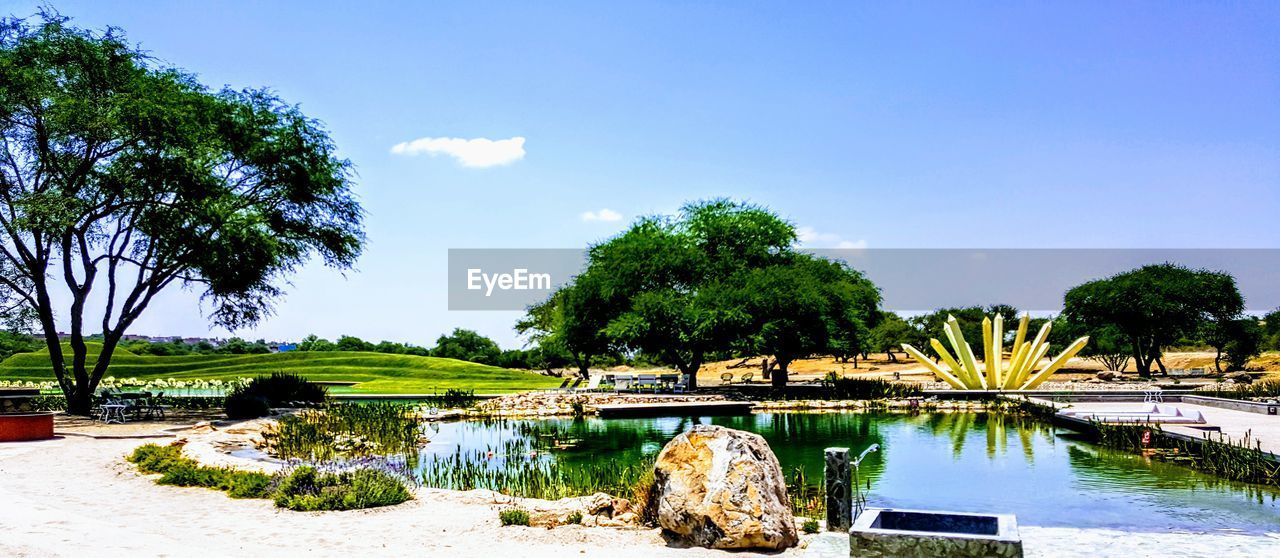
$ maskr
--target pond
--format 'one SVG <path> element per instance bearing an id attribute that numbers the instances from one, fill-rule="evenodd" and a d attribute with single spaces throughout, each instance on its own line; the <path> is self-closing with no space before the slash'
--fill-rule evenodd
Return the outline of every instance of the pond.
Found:
<path id="1" fill-rule="evenodd" d="M 845 413 L 837 414 L 760 414 L 736 417 L 678 417 L 635 419 L 580 419 L 444 423 L 432 434 L 420 457 L 420 468 L 440 467 L 440 460 L 461 457 L 481 468 L 495 469 L 510 461 L 537 461 L 571 471 L 608 475 L 606 463 L 648 463 L 669 439 L 696 424 L 713 424 L 759 433 L 769 442 L 790 482 L 801 468 L 812 482 L 820 482 L 824 447 L 849 447 L 855 454 L 873 443 L 881 446 L 863 462 L 861 474 L 870 506 L 1016 514 L 1019 522 L 1026 525 L 1113 528 L 1131 531 L 1266 532 L 1280 531 L 1280 490 L 1226 481 L 1185 468 L 1103 448 L 1082 440 L 1073 432 L 1023 418 L 983 413 L 937 413 L 931 414 Z"/>

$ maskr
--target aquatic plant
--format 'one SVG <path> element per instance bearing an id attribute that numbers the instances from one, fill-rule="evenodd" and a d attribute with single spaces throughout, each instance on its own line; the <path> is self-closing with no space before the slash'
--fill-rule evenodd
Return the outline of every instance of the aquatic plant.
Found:
<path id="1" fill-rule="evenodd" d="M 541 456 L 527 449 L 523 440 L 509 440 L 489 449 L 466 452 L 460 449 L 448 456 L 435 456 L 423 464 L 420 478 L 424 486 L 457 490 L 485 489 L 516 497 L 555 500 L 568 497 L 584 496 L 600 492 L 616 495 L 630 494 L 635 486 L 652 473 L 652 457 L 631 463 L 613 459 L 596 461 L 587 466 L 566 465 L 552 458 Z"/>
<path id="2" fill-rule="evenodd" d="M 434 394 L 423 398 L 419 400 L 420 405 L 429 408 L 440 408 L 451 409 L 468 408 L 473 407 L 478 400 L 474 390 L 468 390 L 449 388 L 442 394 Z"/>
<path id="3" fill-rule="evenodd" d="M 1280 486 L 1280 462 L 1275 454 L 1262 450 L 1260 441 L 1253 440 L 1249 431 L 1240 441 L 1233 441 L 1221 436 L 1216 441 L 1207 432 L 1202 440 L 1194 441 L 1162 435 L 1162 429 L 1158 423 L 1146 424 L 1113 424 L 1093 422 L 1099 443 L 1108 447 L 1148 455 L 1154 459 L 1180 464 L 1231 480 L 1274 486 Z"/>
<path id="4" fill-rule="evenodd" d="M 264 430 L 263 436 L 268 454 L 287 460 L 298 460 L 310 463 L 330 460 L 381 455 L 415 455 L 422 440 L 423 421 L 411 405 L 380 402 L 333 404 L 321 409 L 304 411 L 281 418 L 273 429 Z"/>
<path id="5" fill-rule="evenodd" d="M 791 477 L 787 483 L 787 491 L 789 503 L 793 514 L 800 517 L 824 517 L 826 512 L 825 480 L 821 478 L 815 482 L 809 478 L 803 465 L 793 469 Z"/>
<path id="6" fill-rule="evenodd" d="M 897 383 L 885 380 L 873 378 L 844 378 L 833 372 L 829 372 L 822 380 L 825 398 L 845 400 L 904 399 L 910 397 L 920 397 L 923 393 L 923 389 L 917 384 Z"/>
<path id="7" fill-rule="evenodd" d="M 954 355 L 936 339 L 930 339 L 931 346 L 947 366 L 945 370 L 922 352 L 909 344 L 902 344 L 904 350 L 938 377 L 956 389 L 985 390 L 1024 390 L 1036 388 L 1084 348 L 1088 341 L 1088 336 L 1077 339 L 1040 371 L 1035 370 L 1048 351 L 1047 337 L 1052 328 L 1052 322 L 1046 322 L 1034 339 L 1027 342 L 1026 337 L 1030 317 L 1027 313 L 1020 321 L 1007 365 L 1004 360 L 1003 337 L 1003 316 L 997 313 L 994 321 L 985 317 L 982 325 L 984 358 L 980 367 L 955 317 L 949 315 L 943 330 L 954 351 Z"/>

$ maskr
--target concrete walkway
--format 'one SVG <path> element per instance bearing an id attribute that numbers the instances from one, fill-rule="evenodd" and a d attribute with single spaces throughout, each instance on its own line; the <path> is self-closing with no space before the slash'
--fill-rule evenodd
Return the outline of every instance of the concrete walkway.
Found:
<path id="1" fill-rule="evenodd" d="M 1200 412 L 1207 422 L 1199 427 L 1214 426 L 1219 427 L 1223 436 L 1232 441 L 1241 442 L 1248 434 L 1251 446 L 1260 442 L 1263 450 L 1280 455 L 1280 416 L 1232 410 L 1180 402 L 1156 403 L 1163 409 L 1180 409 L 1183 413 Z M 1132 411 L 1151 407 L 1152 403 L 1132 402 L 1104 402 L 1078 401 L 1066 403 L 1043 400 L 1032 398 L 1033 401 L 1044 404 L 1051 404 L 1059 409 L 1068 408 L 1076 411 L 1099 412 Z M 1161 424 L 1164 431 L 1202 439 L 1207 434 L 1205 430 L 1187 425 L 1169 424 Z M 1213 439 L 1218 440 L 1216 433 L 1211 433 Z"/>

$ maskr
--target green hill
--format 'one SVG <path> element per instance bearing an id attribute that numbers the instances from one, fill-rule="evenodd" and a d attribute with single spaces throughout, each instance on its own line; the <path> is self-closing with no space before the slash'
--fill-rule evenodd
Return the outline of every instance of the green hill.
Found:
<path id="1" fill-rule="evenodd" d="M 473 389 L 478 393 L 497 393 L 554 387 L 560 384 L 560 379 L 524 371 L 507 369 L 452 359 L 366 352 L 294 352 L 252 355 L 209 355 L 157 356 L 139 355 L 118 349 L 113 356 L 107 375 L 118 378 L 204 380 L 224 380 L 268 374 L 279 371 L 295 373 L 316 381 L 358 382 L 349 388 L 337 387 L 332 392 L 385 393 L 429 393 L 450 388 Z M 15 354 L 0 363 L 0 380 L 49 381 L 53 378 L 46 351 Z M 96 361 L 98 345 L 90 344 L 90 361 Z"/>

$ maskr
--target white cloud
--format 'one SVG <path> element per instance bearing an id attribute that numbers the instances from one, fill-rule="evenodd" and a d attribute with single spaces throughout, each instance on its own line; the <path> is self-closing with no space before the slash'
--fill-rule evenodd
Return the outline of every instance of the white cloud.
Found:
<path id="1" fill-rule="evenodd" d="M 852 240 L 846 240 L 839 235 L 833 233 L 821 232 L 812 227 L 805 226 L 796 228 L 798 243 L 804 247 L 811 248 L 865 249 L 867 245 L 866 239 Z"/>
<path id="2" fill-rule="evenodd" d="M 614 222 L 619 221 L 623 218 L 622 214 L 608 208 L 604 208 L 597 211 L 587 211 L 581 214 L 581 220 L 588 222 L 598 221 L 607 222 Z"/>
<path id="3" fill-rule="evenodd" d="M 524 145 L 525 137 L 514 137 L 506 139 L 494 140 L 483 138 L 474 138 L 470 139 L 445 137 L 439 138 L 425 137 L 394 145 L 391 149 L 392 154 L 411 156 L 425 154 L 434 156 L 442 154 L 452 157 L 465 167 L 479 168 L 506 165 L 522 159 L 525 154 Z"/>

